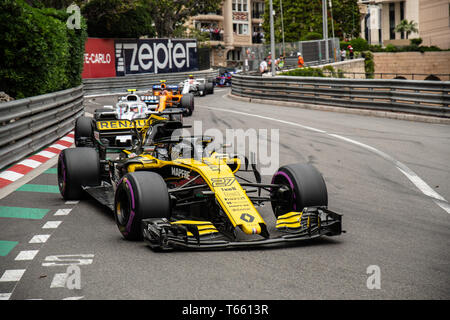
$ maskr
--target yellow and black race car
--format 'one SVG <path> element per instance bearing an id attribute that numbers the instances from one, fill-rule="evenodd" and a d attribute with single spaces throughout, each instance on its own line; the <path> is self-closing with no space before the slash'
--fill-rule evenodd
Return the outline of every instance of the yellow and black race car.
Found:
<path id="1" fill-rule="evenodd" d="M 191 249 L 212 249 L 285 244 L 325 236 L 334 236 L 342 233 L 342 216 L 327 209 L 328 200 L 326 186 L 321 174 L 310 164 L 294 164 L 282 166 L 274 175 L 270 184 L 261 183 L 261 177 L 255 164 L 249 163 L 248 158 L 208 151 L 207 147 L 214 138 L 206 136 L 178 136 L 177 130 L 185 127 L 181 122 L 168 120 L 153 114 L 138 130 L 140 140 L 131 147 L 121 150 L 118 158 L 114 160 L 108 159 L 94 148 L 80 147 L 62 150 L 58 162 L 58 183 L 61 194 L 67 200 L 80 199 L 85 191 L 113 211 L 118 228 L 125 239 L 134 240 L 145 239 L 151 248 L 165 250 L 178 248 Z M 256 207 L 270 201 L 276 220 L 275 226 L 268 226 Z M 242 171 L 253 172 L 255 182 L 241 176 Z"/>

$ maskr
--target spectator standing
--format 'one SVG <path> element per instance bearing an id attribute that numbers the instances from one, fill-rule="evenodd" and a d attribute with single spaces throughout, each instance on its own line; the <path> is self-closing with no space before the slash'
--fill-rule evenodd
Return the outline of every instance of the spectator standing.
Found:
<path id="1" fill-rule="evenodd" d="M 349 46 L 347 47 L 349 51 L 349 55 L 350 59 L 353 59 L 354 55 L 353 48 L 351 45 L 347 45 Z"/>
<path id="2" fill-rule="evenodd" d="M 346 58 L 346 50 L 344 49 L 342 49 L 340 53 L 341 53 L 341 61 L 344 61 Z"/>
<path id="3" fill-rule="evenodd" d="M 260 64 L 259 70 L 260 70 L 261 75 L 267 71 L 268 67 L 266 60 L 265 58 Z"/>
<path id="4" fill-rule="evenodd" d="M 304 60 L 301 53 L 299 51 L 298 56 L 298 68 L 302 68 L 304 65 Z"/>

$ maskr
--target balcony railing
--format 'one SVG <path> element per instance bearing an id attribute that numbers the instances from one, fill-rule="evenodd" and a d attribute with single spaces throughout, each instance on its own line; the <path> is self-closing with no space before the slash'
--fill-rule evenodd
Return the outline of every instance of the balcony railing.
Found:
<path id="1" fill-rule="evenodd" d="M 251 18 L 258 19 L 263 19 L 264 15 L 264 11 L 254 10 L 253 9 L 251 16 L 253 17 Z"/>

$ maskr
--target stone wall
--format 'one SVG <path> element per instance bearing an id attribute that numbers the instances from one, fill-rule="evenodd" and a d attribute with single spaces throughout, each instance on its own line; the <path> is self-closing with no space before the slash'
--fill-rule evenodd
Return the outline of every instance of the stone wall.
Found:
<path id="1" fill-rule="evenodd" d="M 390 53 L 386 52 L 378 53 L 374 53 L 375 73 L 381 73 L 384 75 L 376 75 L 376 78 L 391 79 L 395 78 L 397 76 L 401 76 L 412 81 L 414 73 L 414 80 L 423 80 L 431 75 L 437 76 L 440 80 L 449 81 L 450 67 L 450 51 L 439 51 L 437 52 L 426 52 L 422 53 L 418 52 L 402 52 Z"/>
<path id="2" fill-rule="evenodd" d="M 344 72 L 344 76 L 345 78 L 356 79 L 364 79 L 365 77 L 365 67 L 364 60 L 363 58 L 359 58 L 357 59 L 351 59 L 333 63 L 316 66 L 318 68 L 322 68 L 326 66 L 332 66 L 336 71 L 341 70 Z"/>

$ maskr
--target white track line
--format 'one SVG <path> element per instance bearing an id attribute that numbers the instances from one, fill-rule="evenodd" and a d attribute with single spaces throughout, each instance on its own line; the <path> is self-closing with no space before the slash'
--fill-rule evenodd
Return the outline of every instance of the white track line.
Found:
<path id="1" fill-rule="evenodd" d="M 434 190 L 412 170 L 404 164 L 385 153 L 371 146 L 343 136 L 326 132 L 326 131 L 318 129 L 292 122 L 260 115 L 237 111 L 226 109 L 207 106 L 200 106 L 214 110 L 238 114 L 248 116 L 259 118 L 282 123 L 303 128 L 312 131 L 325 134 L 332 137 L 351 143 L 370 151 L 390 162 L 394 164 L 397 169 L 403 174 L 425 195 L 433 199 L 434 202 L 445 211 L 450 214 L 450 205 L 447 200 Z"/>
<path id="2" fill-rule="evenodd" d="M 44 235 L 37 235 L 33 236 L 29 242 L 30 243 L 44 243 L 49 239 L 50 235 L 46 234 Z"/>
<path id="3" fill-rule="evenodd" d="M 24 269 L 17 269 L 15 270 L 7 270 L 5 271 L 0 279 L 0 282 L 16 282 L 20 281 L 21 277 L 22 277 L 26 270 Z"/>
<path id="4" fill-rule="evenodd" d="M 42 228 L 45 229 L 53 229 L 58 228 L 58 226 L 63 222 L 61 221 L 49 221 L 47 222 L 46 222 Z"/>
<path id="5" fill-rule="evenodd" d="M 20 251 L 18 255 L 17 255 L 15 259 L 16 261 L 33 260 L 36 255 L 39 251 L 40 250 L 27 250 L 23 251 Z"/>
<path id="6" fill-rule="evenodd" d="M 59 209 L 55 212 L 54 216 L 65 216 L 69 214 L 72 209 Z"/>

